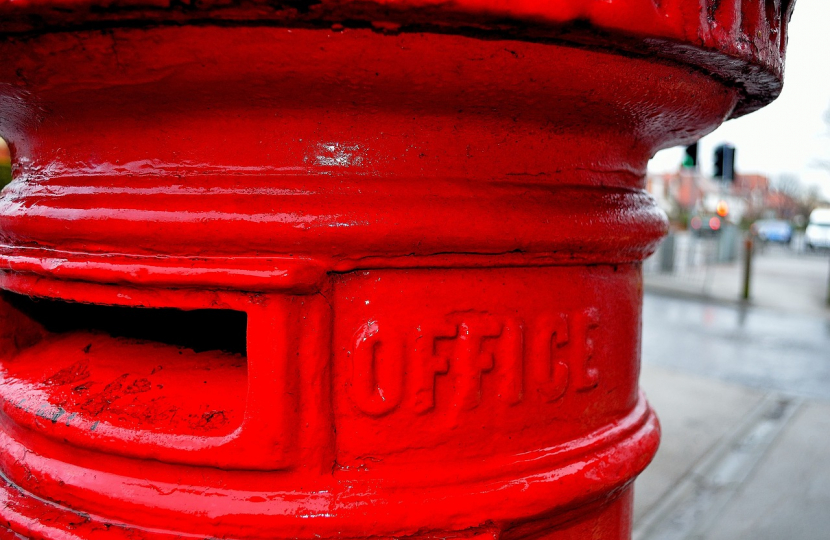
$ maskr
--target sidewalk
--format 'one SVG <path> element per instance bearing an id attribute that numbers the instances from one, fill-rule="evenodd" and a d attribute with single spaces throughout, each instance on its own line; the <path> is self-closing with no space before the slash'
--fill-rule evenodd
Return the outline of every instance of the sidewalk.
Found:
<path id="1" fill-rule="evenodd" d="M 825 540 L 830 537 L 830 403 L 830 377 L 818 369 L 827 350 L 826 363 L 830 365 L 830 322 L 821 322 L 828 315 L 809 300 L 810 286 L 790 288 L 790 301 L 801 291 L 787 309 L 800 315 L 788 315 L 760 308 L 714 308 L 685 300 L 648 295 L 644 334 L 644 359 L 640 382 L 662 423 L 662 444 L 653 462 L 635 483 L 634 540 L 778 540 L 782 539 Z M 796 367 L 817 380 L 809 389 L 797 375 L 777 386 L 762 382 L 753 369 L 777 377 L 767 364 L 734 354 L 737 349 L 754 356 L 759 349 L 768 349 L 781 363 Z M 723 312 L 741 312 L 749 309 L 748 322 L 734 322 L 734 328 L 724 324 Z M 694 361 L 695 354 L 684 356 L 679 349 L 689 350 L 689 342 L 700 341 L 698 354 L 707 355 L 703 363 Z M 813 317 L 809 335 L 799 336 L 797 329 L 812 321 L 806 315 Z M 715 317 L 696 328 L 694 317 Z M 767 295 L 764 302 L 783 302 L 784 298 Z M 769 343 L 757 343 L 765 333 L 770 333 Z M 672 295 L 683 298 L 687 291 L 671 290 Z M 720 372 L 705 366 L 726 365 Z M 759 325 L 757 318 L 763 318 L 772 325 Z M 801 357 L 790 350 L 799 346 Z M 768 268 L 781 268 L 778 261 Z M 817 327 L 822 334 L 813 339 Z M 666 348 L 667 341 L 678 349 Z"/>
<path id="2" fill-rule="evenodd" d="M 688 375 L 653 366 L 645 366 L 642 375 L 642 385 L 661 420 L 663 435 L 661 447 L 655 459 L 635 484 L 635 511 L 634 540 L 737 540 L 741 539 L 764 540 L 796 539 L 801 540 L 827 540 L 830 529 L 830 462 L 827 454 L 830 447 L 830 403 L 817 400 L 807 401 Z"/>

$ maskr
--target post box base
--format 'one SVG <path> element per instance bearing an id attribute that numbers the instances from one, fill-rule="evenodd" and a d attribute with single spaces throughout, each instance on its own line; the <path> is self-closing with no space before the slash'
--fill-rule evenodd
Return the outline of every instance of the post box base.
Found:
<path id="1" fill-rule="evenodd" d="M 565 539 L 581 519 L 603 524 L 594 538 L 610 540 L 627 538 L 618 498 L 653 457 L 659 438 L 657 419 L 636 387 L 638 357 L 640 266 L 635 264 L 525 268 L 381 269 L 335 274 L 322 294 L 299 295 L 139 289 L 67 282 L 21 275 L 0 277 L 2 328 L 15 331 L 18 349 L 2 361 L 0 463 L 8 485 L 0 521 L 23 536 L 93 538 L 103 530 L 133 531 L 149 537 L 284 538 L 328 538 L 469 536 L 471 531 L 517 539 L 542 535 Z M 172 308 L 227 307 L 247 315 L 246 356 L 124 337 L 110 325 L 122 312 Z M 173 418 L 219 408 L 227 423 L 212 430 Z M 85 309 L 80 329 L 51 328 L 49 321 L 67 316 L 79 304 Z M 244 421 L 233 431 L 234 401 L 248 402 Z M 296 380 L 274 389 L 281 373 L 295 374 Z M 43 322 L 38 339 L 25 338 L 38 322 Z"/>
<path id="2" fill-rule="evenodd" d="M 55 505 L 28 495 L 2 477 L 4 484 L 0 489 L 0 498 L 4 507 L 0 516 L 6 527 L 0 527 L 0 540 L 20 540 L 24 538 L 36 538 L 70 540 L 92 539 L 111 540 L 168 540 L 190 538 L 205 538 L 200 535 L 152 529 L 110 521 Z M 629 540 L 631 533 L 631 517 L 633 506 L 634 488 L 629 485 L 610 495 L 604 500 L 552 518 L 536 520 L 515 529 L 503 531 L 491 524 L 460 531 L 448 531 L 434 530 L 405 537 L 387 537 L 420 540 L 456 539 L 461 540 L 514 540 L 521 539 L 544 540 L 583 540 L 587 538 L 605 540 Z M 364 536 L 353 540 L 367 540 L 381 538 L 377 536 Z"/>
<path id="3" fill-rule="evenodd" d="M 140 463 L 134 463 L 133 477 L 81 467 L 36 454 L 5 434 L 0 437 L 0 450 L 18 463 L 7 465 L 15 476 L 36 481 L 39 490 L 71 492 L 76 508 L 82 499 L 84 511 L 63 506 L 63 501 L 45 499 L 25 491 L 4 474 L 0 491 L 0 539 L 4 529 L 8 538 L 81 539 L 111 539 L 234 538 L 369 538 L 368 532 L 376 528 L 391 532 L 370 537 L 423 539 L 452 538 L 522 539 L 526 538 L 622 540 L 630 538 L 632 478 L 644 468 L 657 446 L 659 431 L 657 419 L 641 395 L 637 408 L 617 423 L 611 431 L 604 429 L 581 441 L 583 447 L 551 449 L 554 458 L 520 476 L 479 481 L 459 485 L 409 486 L 380 490 L 377 482 L 361 480 L 358 472 L 340 474 L 337 481 L 321 488 L 304 492 L 252 492 L 153 482 L 142 477 Z M 217 515 L 232 509 L 250 510 L 260 504 L 266 505 L 263 515 L 226 515 L 224 521 L 242 521 L 231 532 Z M 400 534 L 398 523 L 418 525 L 410 528 L 411 533 Z M 122 519 L 106 518 L 93 512 L 108 512 Z M 30 446 L 46 445 L 46 441 L 29 441 Z M 157 509 L 145 508 L 155 502 Z"/>

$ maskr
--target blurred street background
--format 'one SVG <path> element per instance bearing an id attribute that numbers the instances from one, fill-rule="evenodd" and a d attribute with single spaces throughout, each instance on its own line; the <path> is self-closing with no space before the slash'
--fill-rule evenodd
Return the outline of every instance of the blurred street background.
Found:
<path id="1" fill-rule="evenodd" d="M 780 99 L 766 109 L 726 124 L 694 145 L 660 151 L 650 163 L 646 187 L 670 218 L 671 232 L 655 254 L 644 263 L 644 304 L 641 384 L 661 420 L 664 435 L 656 459 L 635 484 L 635 540 L 781 540 L 825 540 L 830 538 L 830 63 L 815 60 L 830 55 L 830 35 L 823 29 L 830 17 L 830 2 L 800 0 L 792 20 L 785 87 Z"/>
<path id="2" fill-rule="evenodd" d="M 650 286 L 647 275 L 644 305 L 642 386 L 659 415 L 663 430 L 662 445 L 653 463 L 637 481 L 635 489 L 635 539 L 754 539 L 827 539 L 830 527 L 830 315 L 811 292 L 823 297 L 828 257 L 769 250 L 758 256 L 758 285 L 768 282 L 771 286 L 756 304 L 736 301 L 736 268 L 727 264 L 710 269 L 717 274 L 707 295 L 689 292 L 688 286 L 670 289 L 664 278 L 657 287 Z M 733 295 L 725 293 L 731 280 Z M 773 287 L 778 279 L 783 288 Z"/>

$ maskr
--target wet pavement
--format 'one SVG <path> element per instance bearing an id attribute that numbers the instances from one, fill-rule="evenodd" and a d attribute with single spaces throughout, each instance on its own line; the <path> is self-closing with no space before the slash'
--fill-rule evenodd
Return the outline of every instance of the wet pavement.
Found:
<path id="1" fill-rule="evenodd" d="M 681 290 L 676 296 L 646 293 L 644 303 L 642 386 L 661 419 L 663 438 L 655 460 L 636 482 L 634 540 L 776 540 L 787 537 L 802 540 L 826 540 L 830 526 L 830 414 L 830 319 L 822 315 L 814 316 L 806 302 L 793 302 L 791 312 L 688 298 Z"/>
<path id="2" fill-rule="evenodd" d="M 830 319 L 761 308 L 722 304 L 651 294 L 647 294 L 644 301 L 643 346 L 643 362 L 765 390 L 774 390 L 793 395 L 830 400 Z"/>

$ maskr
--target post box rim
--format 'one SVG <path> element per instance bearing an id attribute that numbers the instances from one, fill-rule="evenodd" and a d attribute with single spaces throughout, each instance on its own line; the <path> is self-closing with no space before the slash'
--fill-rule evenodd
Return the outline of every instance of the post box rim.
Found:
<path id="1" fill-rule="evenodd" d="M 735 118 L 761 108 L 778 97 L 782 88 L 788 25 L 796 0 L 783 0 L 778 4 L 768 1 L 747 7 L 739 0 L 699 0 L 695 2 L 655 2 L 651 0 L 563 0 L 554 2 L 483 0 L 455 0 L 447 3 L 436 0 L 331 0 L 296 2 L 266 6 L 252 2 L 229 3 L 218 0 L 179 3 L 165 0 L 0 0 L 0 35 L 28 35 L 76 29 L 192 24 L 265 25 L 343 30 L 349 27 L 370 28 L 383 33 L 412 32 L 456 33 L 484 39 L 502 39 L 550 42 L 610 50 L 627 55 L 637 55 L 678 62 L 705 72 L 741 90 L 742 97 L 730 117 Z"/>

